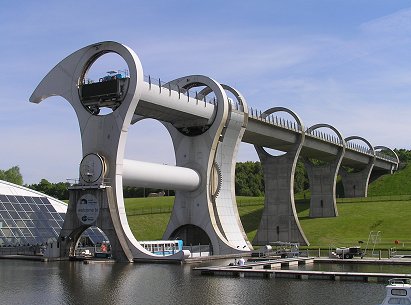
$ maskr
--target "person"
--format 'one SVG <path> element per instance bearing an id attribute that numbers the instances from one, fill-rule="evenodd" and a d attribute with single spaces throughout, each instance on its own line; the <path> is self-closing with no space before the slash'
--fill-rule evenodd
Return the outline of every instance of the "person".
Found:
<path id="1" fill-rule="evenodd" d="M 244 258 L 242 256 L 238 261 L 238 265 L 240 266 L 244 266 L 245 262 Z"/>

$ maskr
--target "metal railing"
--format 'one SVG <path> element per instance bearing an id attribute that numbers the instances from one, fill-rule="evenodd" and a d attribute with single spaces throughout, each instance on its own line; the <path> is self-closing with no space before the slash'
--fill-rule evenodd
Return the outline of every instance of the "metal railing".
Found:
<path id="1" fill-rule="evenodd" d="M 395 195 L 375 196 L 365 197 L 345 198 L 338 198 L 336 199 L 337 203 L 348 203 L 363 202 L 367 202 L 388 201 L 411 201 L 411 194 L 405 194 L 401 195 Z"/>
<path id="2" fill-rule="evenodd" d="M 144 75 L 144 81 L 148 83 L 150 90 L 158 89 L 161 94 L 164 90 L 168 90 L 170 97 L 172 91 L 177 92 L 179 99 L 186 98 L 189 103 L 192 98 L 197 102 L 195 103 L 203 102 L 207 104 L 217 105 L 217 101 L 215 96 L 206 97 L 209 95 L 203 95 L 196 91 L 192 92 L 169 82 L 164 82 L 159 78 L 154 78 L 149 75 Z M 297 123 L 277 116 L 269 115 L 265 116 L 263 112 L 254 108 L 249 108 L 249 117 L 278 127 L 294 131 L 299 133 L 303 132 L 302 126 Z M 332 143 L 336 145 L 342 146 L 343 144 L 339 138 L 333 135 L 316 130 L 308 131 L 308 129 L 304 132 L 308 135 L 329 143 Z M 369 155 L 372 155 L 371 150 L 367 147 L 354 143 L 347 142 L 347 148 L 362 153 Z M 377 157 L 381 159 L 393 162 L 396 162 L 396 158 L 393 157 L 380 152 L 377 152 Z M 237 100 L 228 99 L 234 108 L 239 111 L 244 111 L 243 106 L 236 101 Z"/>
<path id="3" fill-rule="evenodd" d="M 149 90 L 158 90 L 161 94 L 166 89 L 171 97 L 171 92 L 177 92 L 179 99 L 187 99 L 187 103 L 195 99 L 196 105 L 200 102 L 204 102 L 204 104 L 210 104 L 216 106 L 218 102 L 216 98 L 213 94 L 209 95 L 210 94 L 204 95 L 197 91 L 187 90 L 169 82 L 164 82 L 159 78 L 154 78 L 149 75 L 145 75 L 143 80 L 149 84 Z M 228 100 L 235 110 L 240 111 L 244 111 L 243 106 L 236 100 L 229 98 Z"/>
<path id="4" fill-rule="evenodd" d="M 190 258 L 197 257 L 209 256 L 212 255 L 212 249 L 211 245 L 203 245 L 199 244 L 195 245 L 190 244 L 190 245 L 183 246 L 183 250 L 189 250 L 190 252 Z"/>
<path id="5" fill-rule="evenodd" d="M 67 178 L 66 181 L 67 182 L 70 184 L 69 188 L 72 187 L 74 188 L 80 186 L 97 186 L 95 185 L 102 186 L 110 186 L 112 185 L 112 181 L 111 178 L 105 177 L 104 177 L 102 181 L 98 181 L 97 183 L 93 184 L 85 183 L 81 183 L 80 179 L 78 178 Z"/>
<path id="6" fill-rule="evenodd" d="M 160 214 L 171 213 L 173 207 L 171 206 L 167 207 L 157 207 L 143 208 L 133 209 L 132 211 L 128 212 L 127 211 L 127 216 L 147 215 L 154 214 Z"/>
<path id="7" fill-rule="evenodd" d="M 33 256 L 33 255 L 40 256 L 44 256 L 45 246 L 35 245 L 27 245 L 25 246 L 4 246 L 0 247 L 0 255 L 20 255 Z"/>
<path id="8" fill-rule="evenodd" d="M 172 84 L 169 82 L 164 82 L 159 78 L 154 78 L 149 75 L 145 75 L 144 79 L 149 85 L 149 90 L 158 90 L 160 94 L 166 89 L 171 97 L 172 91 L 177 93 L 180 99 L 186 98 L 189 103 L 191 99 L 195 99 L 197 103 L 200 101 L 208 104 L 217 105 L 216 97 L 207 98 L 207 95 L 201 95 L 196 91 L 192 92 L 192 91 L 181 88 L 178 85 Z"/>
<path id="9" fill-rule="evenodd" d="M 255 109 L 251 107 L 249 110 L 249 117 L 275 126 L 294 131 L 300 133 L 302 132 L 302 126 L 296 123 L 277 116 L 272 115 L 272 114 L 265 116 L 263 112 L 259 110 Z"/>
<path id="10" fill-rule="evenodd" d="M 143 215 L 158 214 L 162 214 L 171 213 L 173 208 L 174 207 L 171 206 L 167 207 L 154 207 L 136 208 L 132 208 L 134 209 L 126 212 L 127 216 L 136 216 Z M 257 202 L 249 201 L 251 202 L 247 202 L 237 203 L 237 207 L 258 206 L 263 206 L 265 202 Z"/>

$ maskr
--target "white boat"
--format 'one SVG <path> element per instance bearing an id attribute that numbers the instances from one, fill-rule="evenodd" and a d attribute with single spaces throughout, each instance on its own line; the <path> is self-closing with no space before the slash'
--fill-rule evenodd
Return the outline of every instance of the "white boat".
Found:
<path id="1" fill-rule="evenodd" d="M 411 278 L 392 278 L 386 287 L 386 296 L 381 305 L 396 305 L 411 304 Z"/>

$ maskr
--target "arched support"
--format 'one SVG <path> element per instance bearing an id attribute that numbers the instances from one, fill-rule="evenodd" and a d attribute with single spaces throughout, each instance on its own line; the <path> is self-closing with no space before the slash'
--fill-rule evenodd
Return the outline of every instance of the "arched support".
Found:
<path id="1" fill-rule="evenodd" d="M 223 89 L 232 93 L 241 107 L 237 110 L 230 104 L 230 110 L 228 120 L 227 120 L 222 140 L 218 145 L 215 161 L 218 166 L 221 177 L 220 181 L 221 185 L 217 193 L 212 198 L 215 202 L 218 221 L 222 232 L 230 244 L 235 248 L 248 251 L 252 250 L 252 246 L 247 237 L 240 219 L 236 202 L 235 185 L 235 173 L 236 159 L 239 147 L 248 122 L 248 107 L 245 98 L 235 89 L 227 85 L 221 84 Z"/>
<path id="2" fill-rule="evenodd" d="M 171 234 L 170 239 L 174 240 L 175 239 L 179 239 L 185 241 L 186 246 L 194 246 L 201 245 L 203 250 L 205 248 L 211 256 L 213 253 L 212 245 L 207 233 L 204 230 L 197 226 L 189 224 L 190 225 L 185 225 L 180 227 L 175 231 Z M 203 247 L 207 245 L 208 247 Z"/>
<path id="3" fill-rule="evenodd" d="M 63 227 L 60 234 L 61 252 L 62 257 L 75 256 L 75 246 L 83 231 L 92 225 L 100 228 L 106 235 L 109 239 L 112 251 L 112 257 L 118 261 L 128 261 L 129 259 L 122 247 L 120 239 L 116 231 L 119 226 L 118 222 L 115 223 L 110 210 L 110 203 L 114 202 L 113 190 L 111 187 L 99 188 L 83 190 L 73 189 L 69 191 L 70 198 L 68 207 L 64 221 Z M 81 211 L 83 207 L 82 198 L 89 201 L 85 206 L 89 209 L 92 207 L 95 213 Z M 82 220 L 79 214 L 87 215 L 88 219 Z M 94 220 L 89 219 L 95 216 Z"/>
<path id="4" fill-rule="evenodd" d="M 385 146 L 376 146 L 374 147 L 375 155 L 381 158 L 386 159 L 390 159 L 395 162 L 389 171 L 385 170 L 376 170 L 374 166 L 369 179 L 369 183 L 370 183 L 385 175 L 394 173 L 397 169 L 398 171 L 398 167 L 400 164 L 400 160 L 396 152 L 390 148 Z M 382 150 L 389 151 L 392 155 L 393 156 L 388 156 L 385 154 L 381 154 L 378 150 Z"/>
<path id="5" fill-rule="evenodd" d="M 336 204 L 336 182 L 337 176 L 342 159 L 344 155 L 346 145 L 343 137 L 339 131 L 333 126 L 326 124 L 318 124 L 308 128 L 307 133 L 310 133 L 316 129 L 324 127 L 329 128 L 335 132 L 339 138 L 341 146 L 334 160 L 322 165 L 315 165 L 306 157 L 303 158 L 308 175 L 310 186 L 311 195 L 310 206 L 310 217 L 314 218 L 321 217 L 334 217 L 338 216 L 338 212 Z"/>
<path id="6" fill-rule="evenodd" d="M 360 140 L 367 144 L 371 153 L 369 162 L 366 167 L 361 170 L 357 172 L 349 172 L 342 167 L 340 169 L 340 173 L 344 189 L 344 194 L 346 198 L 367 197 L 368 185 L 371 173 L 375 163 L 375 151 L 371 144 L 365 139 L 361 137 L 357 136 L 352 136 L 345 139 L 346 144 L 347 143 L 352 140 Z"/>
<path id="7" fill-rule="evenodd" d="M 70 190 L 70 201 L 68 210 L 60 239 L 62 257 L 69 254 L 73 242 L 63 236 L 74 236 L 86 226 L 92 226 L 97 225 L 105 231 L 113 245 L 113 258 L 119 261 L 132 261 L 138 259 L 157 260 L 168 259 L 182 259 L 181 253 L 166 257 L 157 256 L 145 250 L 135 238 L 128 224 L 123 198 L 122 169 L 127 132 L 143 88 L 143 70 L 138 57 L 132 50 L 121 44 L 114 42 L 101 42 L 83 48 L 68 56 L 53 68 L 40 83 L 30 98 L 31 102 L 38 103 L 50 96 L 56 95 L 64 97 L 73 107 L 77 115 L 81 132 L 83 160 L 80 166 L 80 184 Z M 83 103 L 80 89 L 83 84 L 85 74 L 93 63 L 100 57 L 107 53 L 115 53 L 122 57 L 127 63 L 130 77 L 115 104 L 111 104 L 113 112 L 106 115 L 98 115 L 98 111 L 93 111 Z M 82 212 L 97 209 L 94 214 L 86 215 Z M 78 205 L 82 204 L 88 207 L 89 202 L 93 206 L 85 209 Z M 82 201 L 83 196 L 90 196 L 90 200 Z M 100 172 L 96 175 L 99 168 Z"/>
<path id="8" fill-rule="evenodd" d="M 370 183 L 376 180 L 380 177 L 386 174 L 390 174 L 394 173 L 398 169 L 400 162 L 399 158 L 395 151 L 385 146 L 375 146 L 374 149 L 376 156 L 379 155 L 380 157 L 387 158 L 387 155 L 383 154 L 382 156 L 377 150 L 384 150 L 388 151 L 393 155 L 392 158 L 396 163 L 395 165 L 393 164 L 390 171 L 389 172 L 385 171 L 376 171 L 374 167 L 373 171 L 371 173 L 369 180 Z"/>
<path id="9" fill-rule="evenodd" d="M 244 114 L 238 115 L 231 110 L 224 88 L 231 89 L 227 86 L 222 86 L 210 78 L 198 75 L 179 78 L 169 83 L 185 91 L 193 87 L 204 86 L 208 87 L 199 94 L 204 95 L 213 92 L 216 97 L 217 103 L 215 118 L 211 126 L 200 134 L 196 133 L 190 136 L 190 131 L 186 130 L 184 134 L 170 123 L 164 123 L 172 138 L 175 152 L 177 166 L 192 168 L 200 174 L 201 180 L 199 188 L 195 191 L 190 192 L 184 191 L 176 191 L 175 201 L 169 223 L 163 236 L 168 238 L 181 227 L 192 225 L 200 228 L 207 234 L 211 242 L 214 254 L 228 254 L 249 251 L 250 247 L 243 230 L 240 226 L 239 219 L 235 214 L 232 198 L 231 176 L 231 164 L 236 151 L 236 142 L 245 123 Z M 232 146 L 227 159 L 217 157 L 219 149 L 224 153 L 230 144 Z M 223 194 L 227 197 L 222 201 L 216 199 Z M 224 208 L 232 213 L 225 214 L 222 210 Z M 227 169 L 229 158 L 230 169 Z"/>
<path id="10" fill-rule="evenodd" d="M 393 158 L 396 162 L 396 166 L 394 166 L 391 170 L 392 172 L 398 169 L 398 166 L 400 162 L 399 158 L 396 152 L 390 148 L 389 148 L 385 146 L 375 146 L 374 149 L 377 155 L 377 150 L 386 150 L 390 152 L 393 156 Z"/>
<path id="11" fill-rule="evenodd" d="M 297 215 L 294 199 L 294 175 L 297 162 L 305 137 L 304 128 L 301 119 L 293 112 L 286 108 L 280 107 L 276 107 L 267 110 L 262 114 L 264 118 L 269 115 L 276 112 L 286 112 L 293 116 L 295 120 L 300 127 L 300 133 L 295 144 L 283 156 L 273 156 L 267 153 L 263 147 L 254 145 L 261 162 L 264 174 L 265 188 L 265 203 L 263 213 L 253 244 L 260 245 L 265 245 L 276 241 L 297 242 L 303 245 L 310 245 L 300 225 Z"/>

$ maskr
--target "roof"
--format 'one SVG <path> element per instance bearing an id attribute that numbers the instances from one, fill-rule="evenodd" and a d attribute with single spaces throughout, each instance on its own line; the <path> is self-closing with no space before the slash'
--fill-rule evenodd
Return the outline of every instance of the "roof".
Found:
<path id="1" fill-rule="evenodd" d="M 57 240 L 64 222 L 64 218 L 67 211 L 67 204 L 59 200 L 47 195 L 16 184 L 0 180 L 0 246 L 8 246 L 29 245 L 44 244 L 51 239 Z M 88 236 L 92 239 L 94 243 L 108 239 L 101 230 L 95 227 L 90 227 L 82 234 Z"/>

